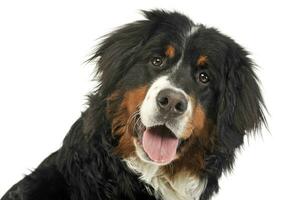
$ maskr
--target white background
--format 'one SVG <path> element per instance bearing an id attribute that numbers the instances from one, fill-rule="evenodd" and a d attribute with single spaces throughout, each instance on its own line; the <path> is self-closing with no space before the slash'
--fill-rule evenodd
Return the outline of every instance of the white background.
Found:
<path id="1" fill-rule="evenodd" d="M 132 21 L 142 19 L 138 9 L 163 8 L 182 11 L 195 21 L 210 26 L 215 26 L 252 52 L 252 57 L 260 67 L 258 74 L 262 82 L 263 93 L 270 113 L 268 120 L 270 132 L 263 130 L 261 136 L 247 138 L 244 150 L 238 154 L 234 172 L 223 177 L 220 182 L 221 190 L 214 200 L 229 199 L 233 200 L 276 199 L 301 199 L 300 191 L 301 168 L 300 157 L 301 130 L 300 110 L 301 72 L 300 67 L 301 51 L 300 6 L 297 1 L 214 1 L 182 1 L 169 0 L 135 1 L 53 1 L 6 1 L 0 2 L 0 197 L 12 185 L 37 166 L 49 154 L 59 148 L 65 135 L 72 124 L 86 107 L 86 95 L 96 85 L 92 80 L 93 66 L 83 64 L 97 43 L 97 38 L 113 30 L 119 26 Z"/>

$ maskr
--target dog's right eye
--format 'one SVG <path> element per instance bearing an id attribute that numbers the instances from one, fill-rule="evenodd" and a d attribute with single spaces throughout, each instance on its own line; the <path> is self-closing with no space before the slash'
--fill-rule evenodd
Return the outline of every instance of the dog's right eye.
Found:
<path id="1" fill-rule="evenodd" d="M 152 58 L 151 57 L 151 62 L 153 66 L 161 68 L 163 66 L 164 62 L 164 58 L 159 56 L 157 56 Z"/>

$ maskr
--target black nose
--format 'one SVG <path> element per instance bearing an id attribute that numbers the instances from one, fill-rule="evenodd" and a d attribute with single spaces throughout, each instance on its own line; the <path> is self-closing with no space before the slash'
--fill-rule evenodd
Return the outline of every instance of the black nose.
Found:
<path id="1" fill-rule="evenodd" d="M 157 104 L 161 113 L 164 115 L 168 115 L 172 117 L 176 117 L 182 115 L 187 109 L 187 105 L 188 103 L 186 98 L 183 93 L 170 89 L 164 89 L 159 92 L 156 98 Z"/>

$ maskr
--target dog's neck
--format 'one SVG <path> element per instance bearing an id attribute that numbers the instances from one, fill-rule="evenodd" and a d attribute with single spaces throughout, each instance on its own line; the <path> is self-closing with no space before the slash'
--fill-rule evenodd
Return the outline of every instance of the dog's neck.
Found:
<path id="1" fill-rule="evenodd" d="M 136 173 L 140 175 L 140 179 L 146 183 L 152 186 L 154 190 L 154 195 L 158 198 L 160 197 L 165 200 L 171 200 L 169 199 L 178 200 L 195 200 L 199 199 L 205 188 L 207 183 L 207 178 L 201 179 L 184 172 L 175 174 L 172 178 L 166 175 L 160 167 L 152 164 L 143 162 L 137 156 L 132 156 L 132 157 L 125 159 L 127 166 Z"/>

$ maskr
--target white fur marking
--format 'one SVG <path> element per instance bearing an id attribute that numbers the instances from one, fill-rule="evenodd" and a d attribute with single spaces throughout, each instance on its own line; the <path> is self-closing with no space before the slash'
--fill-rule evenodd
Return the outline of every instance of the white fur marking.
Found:
<path id="1" fill-rule="evenodd" d="M 187 109 L 183 115 L 179 117 L 172 120 L 172 122 L 167 122 L 165 125 L 179 138 L 181 137 L 192 114 L 192 107 L 190 99 L 186 93 L 181 89 L 174 87 L 170 81 L 169 81 L 167 76 L 163 76 L 155 80 L 155 81 L 149 89 L 143 102 L 140 109 L 140 114 L 142 123 L 147 127 L 151 127 L 156 125 L 160 125 L 163 123 L 161 122 L 156 120 L 156 114 L 159 112 L 156 101 L 156 98 L 159 92 L 164 89 L 171 89 L 180 92 L 185 95 L 188 101 L 188 104 Z"/>
<path id="2" fill-rule="evenodd" d="M 192 26 L 188 34 L 187 34 L 189 38 L 191 36 L 198 31 L 200 27 L 198 26 Z"/>
<path id="3" fill-rule="evenodd" d="M 202 179 L 195 177 L 183 172 L 178 174 L 174 178 L 170 179 L 163 173 L 159 166 L 141 161 L 138 157 L 131 157 L 124 160 L 128 167 L 136 173 L 141 174 L 140 179 L 146 183 L 152 186 L 155 191 L 154 195 L 158 198 L 162 197 L 165 200 L 195 200 L 199 199 L 205 188 L 206 188 L 207 180 L 206 178 Z"/>

